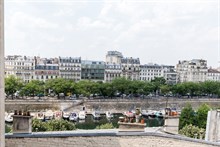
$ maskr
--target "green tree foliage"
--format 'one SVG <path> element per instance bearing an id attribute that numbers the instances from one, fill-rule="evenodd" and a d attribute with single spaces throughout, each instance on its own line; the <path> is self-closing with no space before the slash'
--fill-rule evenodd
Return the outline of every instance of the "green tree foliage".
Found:
<path id="1" fill-rule="evenodd" d="M 165 85 L 166 81 L 163 77 L 156 77 L 152 80 L 151 81 L 154 85 L 154 92 L 159 91 L 161 86 L 161 85 Z"/>
<path id="2" fill-rule="evenodd" d="M 207 120 L 208 111 L 210 111 L 210 107 L 206 104 L 201 104 L 196 113 L 195 122 L 196 126 L 198 126 L 200 128 L 204 128 L 205 130 L 206 126 Z"/>
<path id="3" fill-rule="evenodd" d="M 187 105 L 182 109 L 180 117 L 179 125 L 179 129 L 181 129 L 185 126 L 190 124 L 194 124 L 194 120 L 195 114 L 194 110 L 192 108 L 191 104 L 187 103 L 189 104 L 185 104 Z"/>
<path id="4" fill-rule="evenodd" d="M 31 81 L 25 85 L 23 89 L 22 88 L 22 93 L 24 92 L 26 95 L 31 96 L 35 96 L 40 94 L 44 94 L 44 82 L 42 81 L 37 80 L 33 80 Z"/>
<path id="5" fill-rule="evenodd" d="M 76 84 L 77 90 L 78 93 L 83 94 L 83 95 L 88 97 L 92 94 L 94 94 L 98 92 L 98 84 L 92 81 L 88 80 L 82 80 L 80 81 Z"/>
<path id="6" fill-rule="evenodd" d="M 56 95 L 57 93 L 59 99 L 59 94 L 61 93 L 65 93 L 63 94 L 67 95 L 67 93 L 75 93 L 76 91 L 76 87 L 74 82 L 72 81 L 61 78 L 56 78 L 58 79 L 51 79 L 46 82 L 45 87 L 48 91 L 49 89 L 52 90 Z"/>
<path id="7" fill-rule="evenodd" d="M 145 82 L 141 81 L 140 81 L 134 80 L 136 81 L 130 81 L 129 84 L 128 90 L 129 88 L 128 92 L 131 94 L 143 94 L 144 92 L 144 88 Z"/>
<path id="8" fill-rule="evenodd" d="M 208 94 L 209 97 L 212 97 L 213 95 L 214 94 L 219 95 L 219 88 L 216 87 L 220 87 L 220 83 L 219 82 L 211 81 L 206 81 L 202 83 L 201 84 L 201 89 L 202 93 L 207 94 Z"/>
<path id="9" fill-rule="evenodd" d="M 10 76 L 6 78 L 5 81 L 5 92 L 7 95 L 8 97 L 9 95 L 12 96 L 12 100 L 14 97 L 15 92 L 21 90 L 23 86 L 23 81 L 22 83 L 21 79 L 19 79 L 14 76 Z"/>
<path id="10" fill-rule="evenodd" d="M 129 86 L 131 82 L 131 81 L 124 78 L 116 78 L 118 79 L 114 79 L 112 82 L 113 86 L 116 88 L 118 93 L 125 94 L 129 94 Z"/>
<path id="11" fill-rule="evenodd" d="M 169 85 L 161 85 L 160 88 L 162 94 L 164 95 L 168 95 L 169 94 L 171 89 Z"/>
<path id="12" fill-rule="evenodd" d="M 204 139 L 205 135 L 205 129 L 201 128 L 197 127 L 199 126 L 194 126 L 191 124 L 184 126 L 180 131 L 179 129 L 179 134 L 185 135 L 185 136 L 193 138 L 200 138 Z"/>
<path id="13" fill-rule="evenodd" d="M 144 93 L 145 95 L 149 95 L 150 93 L 154 92 L 155 88 L 155 85 L 154 84 L 150 82 L 146 82 L 143 88 Z"/>

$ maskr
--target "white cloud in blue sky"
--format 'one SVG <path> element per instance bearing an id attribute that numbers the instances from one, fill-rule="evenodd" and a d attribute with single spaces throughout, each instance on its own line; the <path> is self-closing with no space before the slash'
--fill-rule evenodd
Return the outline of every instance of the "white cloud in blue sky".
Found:
<path id="1" fill-rule="evenodd" d="M 6 55 L 18 54 L 25 55 L 39 55 L 43 57 L 68 56 L 76 57 L 80 55 L 83 59 L 100 60 L 104 60 L 107 50 L 117 50 L 122 52 L 126 56 L 139 57 L 142 64 L 150 62 L 155 62 L 159 64 L 170 64 L 175 65 L 180 60 L 198 58 L 202 58 L 208 60 L 208 65 L 217 67 L 219 58 L 218 39 L 218 0 L 166 0 L 162 1 L 158 0 L 140 0 L 136 1 L 132 0 L 91 0 L 87 1 L 73 0 L 31 0 L 27 1 L 19 0 L 5 0 L 5 17 Z"/>

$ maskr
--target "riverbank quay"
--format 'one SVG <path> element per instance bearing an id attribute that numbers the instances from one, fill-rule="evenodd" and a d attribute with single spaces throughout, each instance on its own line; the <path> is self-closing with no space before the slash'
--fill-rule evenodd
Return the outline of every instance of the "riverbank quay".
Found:
<path id="1" fill-rule="evenodd" d="M 48 132 L 35 132 L 28 134 L 14 134 L 10 133 L 5 135 L 6 139 L 6 147 L 21 147 L 19 146 L 26 147 L 51 147 L 49 146 L 57 147 L 61 146 L 70 147 L 75 147 L 73 146 L 82 147 L 96 147 L 115 146 L 119 147 L 134 146 L 138 147 L 139 146 L 144 146 L 167 147 L 211 147 L 220 146 L 220 144 L 206 141 L 198 139 L 194 139 L 182 136 L 176 135 L 167 134 L 160 131 L 160 128 L 146 128 L 144 132 L 121 132 L 117 129 L 95 130 L 82 130 L 70 131 Z"/>
<path id="2" fill-rule="evenodd" d="M 6 99 L 5 104 L 5 109 L 7 112 L 15 110 L 37 110 L 35 111 L 47 109 L 56 110 L 61 110 L 68 109 L 71 111 L 79 110 L 82 106 L 86 106 L 89 109 L 107 111 L 111 110 L 111 112 L 116 113 L 127 111 L 134 107 L 144 109 L 149 109 L 158 110 L 163 109 L 167 107 L 174 107 L 180 110 L 188 103 L 190 103 L 194 109 L 198 108 L 201 104 L 205 103 L 212 107 L 219 108 L 220 106 L 220 99 L 206 98 L 202 98 L 198 99 L 198 98 L 189 99 L 183 98 L 185 99 L 175 98 L 163 98 L 141 99 L 91 99 L 93 100 L 87 99 L 79 99 L 79 101 L 83 101 L 81 103 L 77 104 L 75 100 L 59 100 L 52 98 L 45 99 L 41 98 L 43 99 L 34 99 L 36 100 L 30 99 L 22 99 L 16 100 Z"/>

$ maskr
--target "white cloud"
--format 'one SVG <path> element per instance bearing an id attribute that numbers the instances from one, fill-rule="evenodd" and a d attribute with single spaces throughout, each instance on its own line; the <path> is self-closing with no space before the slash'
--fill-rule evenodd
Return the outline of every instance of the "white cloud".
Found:
<path id="1" fill-rule="evenodd" d="M 179 59 L 202 58 L 209 59 L 208 63 L 212 65 L 217 65 L 217 53 L 216 49 L 218 41 L 217 38 L 218 22 L 217 0 L 210 2 L 206 0 L 200 3 L 198 0 L 176 1 L 169 0 L 161 1 L 153 1 L 149 0 L 143 1 L 126 0 L 116 1 L 105 0 L 105 1 L 73 1 L 64 1 L 60 3 L 50 1 L 50 3 L 30 3 L 20 4 L 14 3 L 10 5 L 6 5 L 6 45 L 7 49 L 6 53 L 11 54 L 17 53 L 12 49 L 21 48 L 18 53 L 28 54 L 41 52 L 41 55 L 48 56 L 55 56 L 59 55 L 68 56 L 80 56 L 98 60 L 104 59 L 106 50 L 117 50 L 122 51 L 125 56 L 129 56 L 140 57 L 142 63 L 155 62 L 174 65 Z"/>

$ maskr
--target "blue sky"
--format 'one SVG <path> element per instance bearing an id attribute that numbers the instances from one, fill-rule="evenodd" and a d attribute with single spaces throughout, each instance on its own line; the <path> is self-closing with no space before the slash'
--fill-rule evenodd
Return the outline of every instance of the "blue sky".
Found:
<path id="1" fill-rule="evenodd" d="M 220 61 L 219 50 L 219 0 L 131 0 L 37 0 L 5 0 L 5 55 L 12 55 L 17 54 L 30 56 L 39 55 L 42 57 L 69 56 L 76 57 L 80 56 L 84 59 L 97 60 L 105 60 L 105 56 L 108 50 L 116 50 L 122 52 L 124 56 L 131 57 L 139 57 L 142 64 L 151 62 L 161 64 L 169 64 L 173 65 L 177 64 L 178 60 L 200 59 L 204 59 L 208 60 L 208 65 L 214 67 L 218 66 Z"/>

